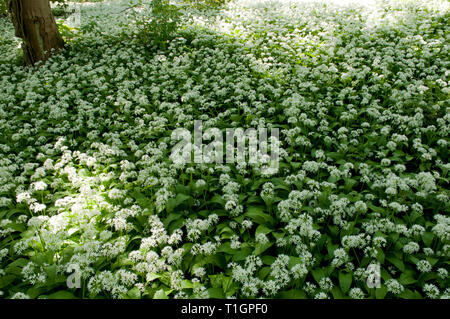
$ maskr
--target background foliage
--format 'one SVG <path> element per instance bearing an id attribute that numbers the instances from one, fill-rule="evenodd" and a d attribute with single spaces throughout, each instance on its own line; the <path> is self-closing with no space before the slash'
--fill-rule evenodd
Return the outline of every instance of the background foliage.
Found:
<path id="1" fill-rule="evenodd" d="M 385 1 L 374 11 L 367 7 L 314 4 L 281 5 L 277 2 L 228 4 L 219 15 L 191 10 L 192 20 L 175 20 L 183 9 L 161 0 L 147 10 L 127 4 L 89 6 L 79 29 L 62 29 L 71 40 L 69 48 L 37 68 L 24 68 L 14 62 L 19 53 L 9 20 L 1 18 L 0 67 L 0 287 L 4 298 L 260 298 L 449 298 L 450 219 L 448 145 L 449 120 L 449 14 L 447 2 Z M 170 135 L 178 127 L 192 128 L 194 119 L 203 119 L 205 127 L 278 127 L 281 131 L 282 159 L 278 176 L 266 176 L 253 165 L 179 165 L 170 159 L 170 150 L 176 142 Z M 379 289 L 368 288 L 369 264 L 380 264 L 382 281 Z M 78 268 L 82 274 L 81 289 L 67 287 L 68 268 Z M 153 24 L 158 21 L 169 22 L 166 29 Z"/>

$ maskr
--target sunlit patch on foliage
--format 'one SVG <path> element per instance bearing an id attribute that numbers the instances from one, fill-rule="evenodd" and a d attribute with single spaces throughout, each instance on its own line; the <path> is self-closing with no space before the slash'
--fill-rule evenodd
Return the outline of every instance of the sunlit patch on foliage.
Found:
<path id="1" fill-rule="evenodd" d="M 231 1 L 209 15 L 178 2 L 160 1 L 156 11 L 145 11 L 146 5 L 121 1 L 85 5 L 81 27 L 74 35 L 60 23 L 62 35 L 74 39 L 65 50 L 34 70 L 13 64 L 19 52 L 9 20 L 0 18 L 0 273 L 1 298 L 227 298 L 449 298 L 450 235 L 448 174 L 449 114 L 449 6 L 447 1 L 386 1 L 375 6 L 316 1 Z M 171 162 L 172 132 L 180 126 L 192 131 L 194 120 L 202 120 L 205 128 L 272 127 L 280 128 L 282 156 L 278 174 L 269 177 L 251 165 L 202 164 L 182 165 Z M 372 273 L 379 266 L 382 285 L 374 290 L 366 284 Z M 75 269 L 80 276 L 80 288 L 69 288 L 66 281 Z M 181 19 L 167 20 L 173 13 Z M 163 29 L 156 21 L 167 23 Z"/>

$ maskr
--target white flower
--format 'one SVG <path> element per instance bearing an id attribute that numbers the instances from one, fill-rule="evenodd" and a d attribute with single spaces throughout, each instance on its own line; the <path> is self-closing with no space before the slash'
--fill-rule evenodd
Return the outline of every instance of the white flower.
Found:
<path id="1" fill-rule="evenodd" d="M 125 190 L 121 190 L 114 188 L 115 189 L 111 189 L 108 193 L 108 196 L 109 198 L 114 200 L 117 199 L 121 199 L 125 196 L 126 192 Z"/>
<path id="2" fill-rule="evenodd" d="M 27 294 L 20 292 L 18 292 L 14 294 L 11 298 L 12 299 L 30 299 L 30 295 L 29 297 Z"/>
<path id="3" fill-rule="evenodd" d="M 17 203 L 21 203 L 30 199 L 30 194 L 27 192 L 21 192 L 23 193 L 19 193 L 16 198 Z"/>
<path id="4" fill-rule="evenodd" d="M 353 299 L 364 299 L 365 297 L 364 292 L 359 288 L 351 288 L 349 292 L 349 296 Z"/>
<path id="5" fill-rule="evenodd" d="M 44 211 L 46 209 L 46 205 L 44 204 L 42 204 L 35 202 L 30 205 L 30 208 L 33 212 L 38 213 Z"/>
<path id="6" fill-rule="evenodd" d="M 38 181 L 33 184 L 34 189 L 37 191 L 41 191 L 46 190 L 48 185 L 44 182 L 42 181 Z"/>
<path id="7" fill-rule="evenodd" d="M 426 273 L 431 271 L 432 269 L 432 267 L 430 263 L 426 260 L 420 260 L 416 265 L 417 269 L 422 273 Z"/>
<path id="8" fill-rule="evenodd" d="M 388 292 L 390 292 L 396 295 L 400 294 L 404 291 L 404 287 L 396 280 L 394 279 L 390 279 L 385 282 Z"/>
<path id="9" fill-rule="evenodd" d="M 435 299 L 439 298 L 440 291 L 439 290 L 435 285 L 431 284 L 425 284 L 423 287 L 423 291 L 426 293 L 427 297 L 431 299 Z"/>
<path id="10" fill-rule="evenodd" d="M 420 248 L 419 244 L 418 244 L 415 242 L 410 242 L 403 247 L 403 251 L 407 254 L 413 254 L 418 252 Z"/>
<path id="11" fill-rule="evenodd" d="M 206 182 L 202 179 L 198 179 L 200 180 L 197 180 L 195 185 L 196 185 L 197 188 L 201 188 L 206 185 Z"/>

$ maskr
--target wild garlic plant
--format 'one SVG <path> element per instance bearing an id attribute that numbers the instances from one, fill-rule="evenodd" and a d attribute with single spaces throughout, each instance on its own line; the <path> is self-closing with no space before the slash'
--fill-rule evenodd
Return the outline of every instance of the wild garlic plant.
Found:
<path id="1" fill-rule="evenodd" d="M 132 37 L 138 31 L 132 21 L 140 12 L 130 13 L 128 0 L 82 6 L 82 24 L 67 50 L 34 69 L 16 65 L 18 52 L 9 20 L 0 17 L 0 244 L 0 293 L 2 298 L 349 298 L 448 298 L 450 239 L 448 156 L 450 114 L 449 101 L 449 2 L 442 0 L 377 1 L 360 3 L 352 1 L 233 1 L 213 13 L 183 5 L 181 10 L 193 19 L 179 28 L 164 47 Z M 280 163 L 277 173 L 264 175 L 258 167 L 242 163 L 178 163 L 169 158 L 175 143 L 170 134 L 178 128 L 193 129 L 195 120 L 201 120 L 206 128 L 279 128 Z"/>

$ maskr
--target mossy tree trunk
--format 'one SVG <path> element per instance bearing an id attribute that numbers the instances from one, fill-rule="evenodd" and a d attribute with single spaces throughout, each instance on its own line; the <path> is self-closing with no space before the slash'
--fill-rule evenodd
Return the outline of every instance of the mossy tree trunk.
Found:
<path id="1" fill-rule="evenodd" d="M 13 23 L 15 28 L 16 36 L 22 38 L 23 42 L 22 47 L 26 64 L 33 65 L 39 61 L 48 59 L 51 55 L 53 50 L 59 50 L 64 47 L 64 42 L 59 34 L 57 26 L 51 10 L 49 0 L 10 0 L 9 7 Z"/>

